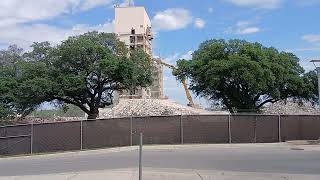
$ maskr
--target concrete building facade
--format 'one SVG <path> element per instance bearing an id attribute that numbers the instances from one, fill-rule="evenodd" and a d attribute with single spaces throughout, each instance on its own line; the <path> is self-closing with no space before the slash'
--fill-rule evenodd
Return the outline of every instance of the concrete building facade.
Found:
<path id="1" fill-rule="evenodd" d="M 152 44 L 153 36 L 150 19 L 144 7 L 139 7 L 130 6 L 126 7 L 115 7 L 115 33 L 118 34 L 120 40 L 124 42 L 130 50 L 141 49 L 143 50 L 152 57 Z M 163 72 L 162 65 L 154 61 L 153 66 L 153 78 L 154 80 L 152 86 L 148 88 L 138 89 L 133 92 L 126 92 L 121 94 L 121 97 L 136 98 L 151 98 L 158 99 L 163 98 Z"/>

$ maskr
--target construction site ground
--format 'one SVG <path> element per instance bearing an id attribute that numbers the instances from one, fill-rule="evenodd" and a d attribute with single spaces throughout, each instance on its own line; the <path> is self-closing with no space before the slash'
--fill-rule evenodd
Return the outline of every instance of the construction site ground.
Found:
<path id="1" fill-rule="evenodd" d="M 112 108 L 108 108 L 100 110 L 100 114 L 99 118 L 116 118 L 120 117 L 141 116 L 158 116 L 179 115 L 186 115 L 209 114 L 228 114 L 228 111 L 209 111 L 199 108 L 187 107 L 189 106 L 179 104 L 170 100 L 154 99 L 120 99 L 118 104 Z"/>

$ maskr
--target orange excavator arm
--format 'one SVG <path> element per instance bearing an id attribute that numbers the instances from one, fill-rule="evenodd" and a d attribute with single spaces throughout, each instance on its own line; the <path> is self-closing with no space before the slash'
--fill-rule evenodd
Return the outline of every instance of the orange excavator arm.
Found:
<path id="1" fill-rule="evenodd" d="M 183 85 L 185 90 L 186 96 L 189 102 L 188 106 L 193 107 L 195 105 L 193 101 L 193 99 L 191 95 L 187 85 L 187 81 L 184 79 L 182 82 Z"/>
<path id="2" fill-rule="evenodd" d="M 189 101 L 188 106 L 192 107 L 195 106 L 193 99 L 190 92 L 188 88 L 186 79 L 185 78 L 182 82 L 185 92 L 186 96 L 188 100 Z M 174 70 L 178 69 L 176 67 L 172 65 L 162 61 L 159 59 L 157 60 L 155 60 L 159 63 L 173 70 Z"/>

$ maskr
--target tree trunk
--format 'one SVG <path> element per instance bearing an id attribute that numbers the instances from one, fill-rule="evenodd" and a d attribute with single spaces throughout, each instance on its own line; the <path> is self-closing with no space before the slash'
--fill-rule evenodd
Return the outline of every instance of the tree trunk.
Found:
<path id="1" fill-rule="evenodd" d="M 86 119 L 90 120 L 97 119 L 98 115 L 99 114 L 88 114 L 88 118 Z"/>
<path id="2" fill-rule="evenodd" d="M 90 107 L 90 113 L 88 113 L 88 119 L 97 119 L 97 118 L 99 115 L 99 107 L 93 106 L 94 107 Z"/>
<path id="3" fill-rule="evenodd" d="M 97 118 L 99 115 L 99 110 L 93 110 L 95 111 L 90 111 L 89 115 L 88 113 L 88 118 L 86 118 L 90 120 L 91 119 L 97 119 Z"/>

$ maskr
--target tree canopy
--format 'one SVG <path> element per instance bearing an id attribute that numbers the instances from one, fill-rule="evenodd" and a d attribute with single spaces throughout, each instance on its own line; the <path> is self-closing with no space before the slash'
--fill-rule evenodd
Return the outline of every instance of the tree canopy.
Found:
<path id="1" fill-rule="evenodd" d="M 315 71 L 310 71 L 306 73 L 303 76 L 304 81 L 307 87 L 307 91 L 309 99 L 310 102 L 314 105 L 319 103 L 319 96 L 318 85 L 318 81 L 317 72 Z"/>
<path id="2" fill-rule="evenodd" d="M 17 92 L 17 82 L 15 78 L 16 74 L 15 72 L 16 68 L 18 62 L 22 60 L 22 49 L 17 47 L 16 45 L 11 45 L 13 46 L 9 46 L 7 50 L 1 50 L 0 53 L 0 107 L 0 119 L 4 119 L 3 118 L 12 116 L 14 113 L 14 109 L 19 112 L 19 108 L 20 108 L 16 102 L 16 99 L 15 92 Z"/>
<path id="3" fill-rule="evenodd" d="M 152 66 L 150 57 L 142 51 L 133 51 L 129 52 L 125 45 L 119 40 L 115 34 L 91 32 L 83 35 L 71 37 L 56 46 L 51 46 L 48 42 L 36 43 L 32 45 L 33 50 L 23 55 L 21 60 L 16 62 L 10 71 L 12 75 L 5 81 L 6 75 L 2 74 L 0 83 L 7 83 L 4 86 L 7 91 L 3 93 L 11 97 L 10 101 L 4 104 L 9 104 L 14 111 L 30 113 L 35 107 L 44 102 L 56 101 L 63 103 L 75 105 L 88 114 L 88 119 L 96 119 L 99 113 L 99 109 L 107 106 L 113 104 L 113 96 L 115 91 L 121 91 L 134 88 L 149 86 L 152 82 L 151 76 L 152 72 Z"/>
<path id="4" fill-rule="evenodd" d="M 232 40 L 228 41 L 215 39 L 203 42 L 198 50 L 193 53 L 192 60 L 179 60 L 177 63 L 179 69 L 174 72 L 180 80 L 186 77 L 190 78 L 190 89 L 199 96 L 206 97 L 214 101 L 220 101 L 232 112 L 238 112 L 257 111 L 267 103 L 272 103 L 289 98 L 302 98 L 310 100 L 312 93 L 312 83 L 307 83 L 310 77 L 304 76 L 304 70 L 299 64 L 299 58 L 292 53 L 280 52 L 276 49 L 271 47 L 266 47 L 259 43 L 252 43 L 241 40 Z"/>

